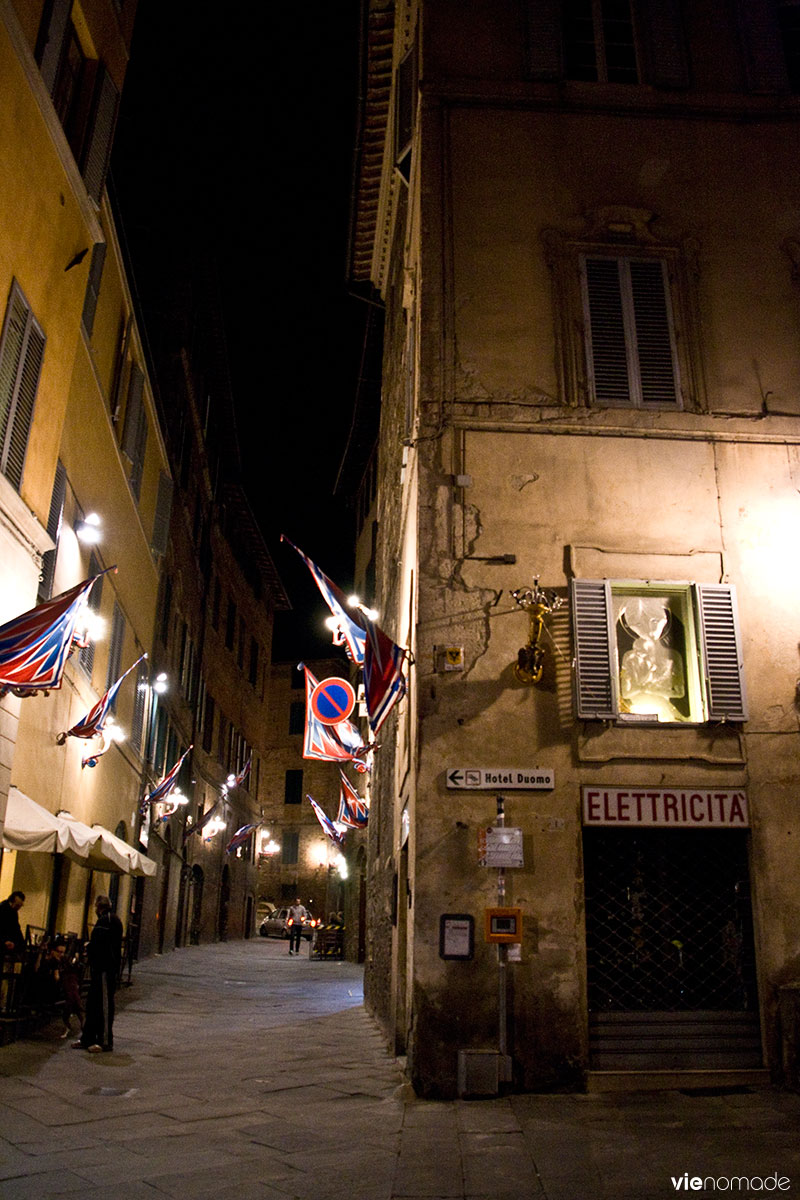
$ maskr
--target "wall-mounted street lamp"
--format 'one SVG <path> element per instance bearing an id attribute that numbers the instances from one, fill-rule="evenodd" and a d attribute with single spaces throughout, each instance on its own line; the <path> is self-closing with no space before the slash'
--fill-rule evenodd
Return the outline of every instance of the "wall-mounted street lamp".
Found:
<path id="1" fill-rule="evenodd" d="M 546 590 L 539 587 L 539 576 L 534 577 L 533 588 L 519 588 L 511 593 L 518 606 L 526 611 L 529 617 L 529 634 L 527 643 L 519 649 L 514 671 L 519 682 L 530 685 L 540 682 L 544 666 L 545 650 L 541 642 L 544 631 L 544 621 L 546 616 L 560 608 L 566 602 L 551 590 Z"/>
<path id="2" fill-rule="evenodd" d="M 96 545 L 101 541 L 102 535 L 102 524 L 100 518 L 97 513 L 91 512 L 77 522 L 75 526 L 75 533 L 78 539 L 85 545 Z"/>

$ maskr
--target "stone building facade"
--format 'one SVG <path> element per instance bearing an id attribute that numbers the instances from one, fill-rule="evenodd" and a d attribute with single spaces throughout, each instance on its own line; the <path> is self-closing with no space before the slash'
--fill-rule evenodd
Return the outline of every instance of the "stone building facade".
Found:
<path id="1" fill-rule="evenodd" d="M 374 0 L 366 6 L 364 100 L 351 245 L 352 284 L 386 307 L 377 484 L 376 599 L 385 629 L 413 652 L 408 695 L 384 728 L 372 786 L 366 997 L 423 1095 L 467 1094 L 476 1062 L 487 1090 L 653 1085 L 667 1080 L 752 1078 L 781 1069 L 780 989 L 798 976 L 797 928 L 797 563 L 790 546 L 799 515 L 800 378 L 798 33 L 788 7 L 772 3 L 595 5 Z M 487 911 L 502 902 L 522 924 L 517 942 L 487 941 Z"/>

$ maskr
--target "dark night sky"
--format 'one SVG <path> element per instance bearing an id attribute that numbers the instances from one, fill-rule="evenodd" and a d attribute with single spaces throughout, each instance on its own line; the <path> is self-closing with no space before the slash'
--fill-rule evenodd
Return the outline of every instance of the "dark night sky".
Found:
<path id="1" fill-rule="evenodd" d="M 279 623 L 277 652 L 329 653 L 330 642 L 305 645 L 304 630 L 310 617 L 316 626 L 326 610 L 303 565 L 277 538 L 284 531 L 346 589 L 350 583 L 352 531 L 349 509 L 331 495 L 351 419 L 364 318 L 361 304 L 346 293 L 346 248 L 358 77 L 358 0 L 313 0 L 301 5 L 229 0 L 223 7 L 196 0 L 141 0 L 112 161 L 112 178 L 145 319 L 154 314 L 174 268 L 196 256 L 217 274 L 222 297 L 245 486 L 296 614 Z"/>

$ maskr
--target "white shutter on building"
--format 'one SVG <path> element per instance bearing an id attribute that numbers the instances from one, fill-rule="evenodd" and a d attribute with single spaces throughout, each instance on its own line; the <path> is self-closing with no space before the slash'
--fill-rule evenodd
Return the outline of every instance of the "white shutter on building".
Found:
<path id="1" fill-rule="evenodd" d="M 739 625 L 733 585 L 696 585 L 696 591 L 702 638 L 702 652 L 709 720 L 747 721 L 747 712 Z"/>
<path id="2" fill-rule="evenodd" d="M 571 599 L 575 649 L 575 679 L 578 717 L 593 719 L 614 719 L 618 713 L 616 673 L 613 661 L 614 647 L 610 585 L 608 581 L 575 579 L 571 585 Z"/>

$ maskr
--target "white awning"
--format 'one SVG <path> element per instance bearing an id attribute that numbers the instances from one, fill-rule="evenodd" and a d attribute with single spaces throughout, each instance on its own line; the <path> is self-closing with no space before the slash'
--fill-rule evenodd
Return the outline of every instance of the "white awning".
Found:
<path id="1" fill-rule="evenodd" d="M 50 853 L 61 853 L 85 868 L 107 872 L 137 875 L 155 875 L 158 864 L 98 824 L 91 827 L 65 813 L 53 814 L 12 785 L 9 790 L 8 801 L 2 839 L 2 846 L 7 849 Z"/>

